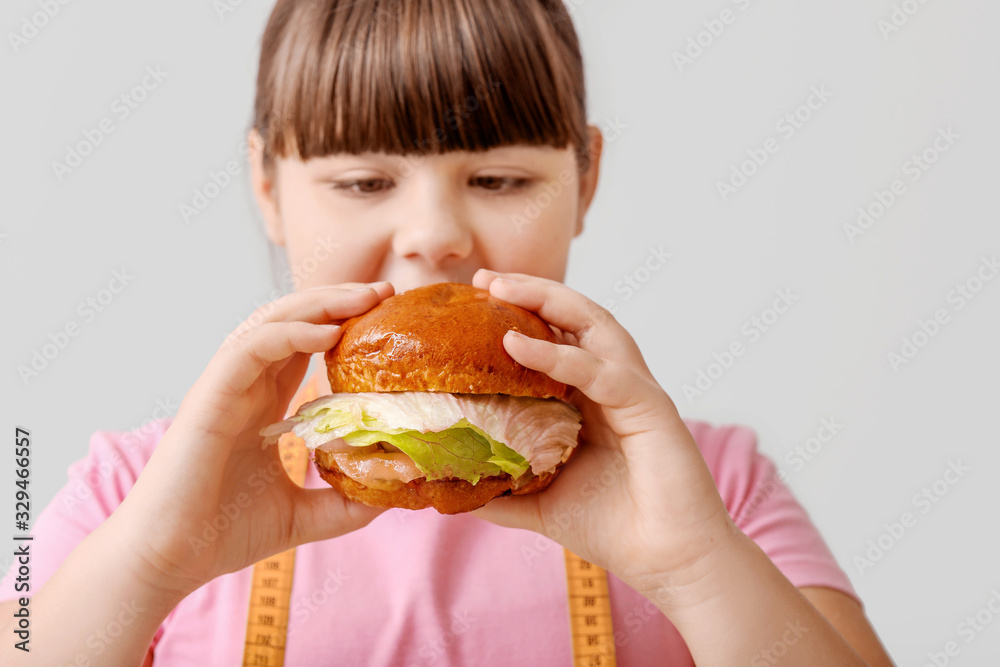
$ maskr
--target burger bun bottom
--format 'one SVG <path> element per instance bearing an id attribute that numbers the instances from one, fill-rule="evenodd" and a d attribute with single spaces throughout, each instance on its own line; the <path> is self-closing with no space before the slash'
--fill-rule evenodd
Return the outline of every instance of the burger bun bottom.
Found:
<path id="1" fill-rule="evenodd" d="M 458 514 L 478 509 L 497 496 L 521 495 L 539 492 L 548 487 L 561 471 L 564 463 L 560 463 L 554 470 L 535 477 L 515 490 L 515 480 L 508 474 L 481 478 L 476 485 L 462 479 L 446 479 L 429 481 L 422 477 L 403 484 L 392 491 L 367 486 L 346 475 L 339 467 L 333 457 L 323 450 L 316 449 L 314 462 L 321 477 L 348 498 L 372 507 L 397 508 L 416 510 L 432 507 L 442 514 Z"/>

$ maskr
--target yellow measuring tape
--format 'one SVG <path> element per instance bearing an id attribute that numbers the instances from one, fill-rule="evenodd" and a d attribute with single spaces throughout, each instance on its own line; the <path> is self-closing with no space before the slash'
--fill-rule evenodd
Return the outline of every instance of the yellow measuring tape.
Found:
<path id="1" fill-rule="evenodd" d="M 256 563 L 253 570 L 243 665 L 247 666 L 280 667 L 284 664 L 285 642 L 287 634 L 296 549 L 292 548 Z M 304 442 L 292 433 L 284 433 L 279 441 L 279 453 L 286 472 L 291 480 L 303 487 L 309 458 Z"/>
<path id="2" fill-rule="evenodd" d="M 253 571 L 243 663 L 244 667 L 282 667 L 284 662 L 296 549 L 291 549 L 255 563 Z M 571 634 L 575 667 L 612 667 L 616 665 L 611 611 L 606 572 L 564 549 Z M 308 453 L 303 440 L 289 432 L 282 435 L 279 441 L 279 454 L 289 479 L 303 487 L 309 460 Z M 318 398 L 318 389 L 314 380 L 307 383 L 293 401 L 293 414 L 301 404 Z"/>
<path id="3" fill-rule="evenodd" d="M 615 667 L 616 661 L 610 600 L 606 571 L 564 549 L 571 633 L 575 667 Z"/>

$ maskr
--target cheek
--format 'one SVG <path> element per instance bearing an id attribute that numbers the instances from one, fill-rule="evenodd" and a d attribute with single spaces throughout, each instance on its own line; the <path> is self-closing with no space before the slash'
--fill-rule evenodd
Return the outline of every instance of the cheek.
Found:
<path id="1" fill-rule="evenodd" d="M 532 215 L 519 218 L 514 226 L 516 235 L 520 241 L 534 247 L 552 244 L 566 245 L 573 237 L 576 227 L 577 199 L 566 189 L 556 197 L 551 197 L 544 191 L 536 195 L 528 206 L 528 210 Z"/>
<path id="2" fill-rule="evenodd" d="M 497 219 L 488 236 L 482 238 L 488 266 L 498 271 L 525 273 L 558 280 L 563 280 L 570 245 L 576 228 L 576 202 L 567 192 L 553 198 L 537 194 L 515 207 L 514 212 Z"/>
<path id="3" fill-rule="evenodd" d="M 379 265 L 378 256 L 381 246 L 371 232 L 365 233 L 366 225 L 344 224 L 346 216 L 337 214 L 322 197 L 322 193 L 296 191 L 292 189 L 283 201 L 281 213 L 286 235 L 286 252 L 292 279 L 297 289 L 350 282 L 363 282 L 375 280 L 374 273 Z"/>

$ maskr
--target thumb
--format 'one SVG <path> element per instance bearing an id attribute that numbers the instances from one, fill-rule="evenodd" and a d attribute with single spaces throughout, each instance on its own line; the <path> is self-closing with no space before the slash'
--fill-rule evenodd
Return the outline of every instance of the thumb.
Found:
<path id="1" fill-rule="evenodd" d="M 545 524 L 541 515 L 537 496 L 531 495 L 511 496 L 495 498 L 482 507 L 471 512 L 476 517 L 504 527 L 524 529 L 544 534 Z"/>
<path id="2" fill-rule="evenodd" d="M 355 531 L 367 525 L 387 508 L 371 507 L 347 498 L 335 489 L 311 489 L 297 488 L 293 497 L 293 521 L 291 537 L 294 545 L 329 539 Z"/>

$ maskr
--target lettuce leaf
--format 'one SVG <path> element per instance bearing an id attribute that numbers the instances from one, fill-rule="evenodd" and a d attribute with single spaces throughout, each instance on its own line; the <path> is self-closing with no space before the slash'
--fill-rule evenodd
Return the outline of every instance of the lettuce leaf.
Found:
<path id="1" fill-rule="evenodd" d="M 576 445 L 580 422 L 580 412 L 564 401 L 502 395 L 470 395 L 430 392 L 336 393 L 318 398 L 299 407 L 295 415 L 261 429 L 265 447 L 276 442 L 282 433 L 291 431 L 304 440 L 310 451 L 320 447 L 330 451 L 351 451 L 354 447 L 386 440 L 410 456 L 422 471 L 439 471 L 444 466 L 452 476 L 470 480 L 506 472 L 517 478 L 528 466 L 536 476 L 550 471 L 567 458 Z"/>
<path id="2" fill-rule="evenodd" d="M 352 446 L 361 447 L 384 441 L 396 447 L 409 456 L 430 481 L 447 478 L 460 478 L 475 484 L 482 477 L 496 476 L 506 472 L 516 479 L 529 469 L 528 463 L 523 457 L 504 445 L 467 426 L 448 429 L 442 432 L 422 433 L 412 430 L 392 432 L 357 430 L 343 436 L 343 441 Z"/>

